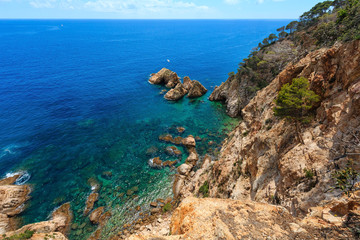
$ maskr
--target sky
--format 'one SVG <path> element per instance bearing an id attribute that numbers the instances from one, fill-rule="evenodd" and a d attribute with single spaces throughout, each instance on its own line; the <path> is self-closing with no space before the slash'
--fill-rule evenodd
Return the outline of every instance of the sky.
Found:
<path id="1" fill-rule="evenodd" d="M 303 12 L 307 11 L 318 2 L 323 2 L 320 0 L 222 0 L 0 0 L 0 18 L 31 19 L 47 19 L 51 18 L 70 19 L 174 19 L 297 19 Z"/>

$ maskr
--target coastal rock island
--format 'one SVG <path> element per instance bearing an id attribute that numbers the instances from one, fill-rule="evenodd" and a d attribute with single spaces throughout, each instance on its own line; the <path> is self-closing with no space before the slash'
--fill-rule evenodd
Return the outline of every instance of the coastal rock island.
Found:
<path id="1" fill-rule="evenodd" d="M 164 96 L 165 99 L 171 101 L 177 101 L 183 98 L 187 93 L 189 98 L 197 98 L 202 96 L 207 93 L 207 89 L 197 80 L 192 80 L 187 76 L 183 78 L 183 83 L 181 83 L 180 78 L 176 73 L 168 69 L 164 68 L 157 73 L 152 74 L 149 80 L 150 84 L 160 85 L 164 85 L 168 88 L 171 88 Z"/>

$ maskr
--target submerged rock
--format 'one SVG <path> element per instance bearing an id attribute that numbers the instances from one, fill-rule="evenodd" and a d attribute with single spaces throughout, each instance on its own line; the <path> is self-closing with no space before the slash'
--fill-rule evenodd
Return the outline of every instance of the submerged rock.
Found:
<path id="1" fill-rule="evenodd" d="M 194 79 L 191 83 L 192 85 L 188 93 L 188 98 L 195 98 L 200 97 L 207 93 L 207 89 L 199 82 L 195 80 Z"/>
<path id="2" fill-rule="evenodd" d="M 178 127 L 176 128 L 178 132 L 179 134 L 180 132 L 180 134 L 184 132 L 185 130 L 185 128 L 183 127 Z"/>
<path id="3" fill-rule="evenodd" d="M 154 74 L 150 77 L 149 82 L 152 84 L 157 84 L 155 85 L 163 84 L 168 88 L 172 88 L 176 86 L 178 83 L 182 83 L 180 81 L 180 79 L 176 73 L 168 69 L 164 68 L 157 72 L 159 73 Z"/>
<path id="4" fill-rule="evenodd" d="M 149 166 L 155 168 L 162 168 L 162 162 L 159 157 L 157 157 L 150 159 L 148 162 Z"/>
<path id="5" fill-rule="evenodd" d="M 88 197 L 86 202 L 86 206 L 84 211 L 84 215 L 87 215 L 93 208 L 96 201 L 98 201 L 99 195 L 98 193 L 94 192 L 92 192 Z"/>
<path id="6" fill-rule="evenodd" d="M 182 153 L 177 147 L 173 146 L 169 146 L 165 148 L 167 149 L 165 150 L 168 155 L 177 156 L 183 155 L 182 154 Z"/>
<path id="7" fill-rule="evenodd" d="M 175 88 L 172 89 L 167 92 L 164 97 L 166 100 L 175 101 L 179 100 L 185 96 L 187 92 L 187 91 L 181 83 L 178 83 Z"/>
<path id="8" fill-rule="evenodd" d="M 89 218 L 90 220 L 93 224 L 99 224 L 99 220 L 101 215 L 102 215 L 104 211 L 104 207 L 100 207 L 96 209 L 90 214 Z"/>
<path id="9" fill-rule="evenodd" d="M 146 155 L 150 156 L 157 153 L 159 150 L 156 146 L 152 146 L 146 150 Z"/>

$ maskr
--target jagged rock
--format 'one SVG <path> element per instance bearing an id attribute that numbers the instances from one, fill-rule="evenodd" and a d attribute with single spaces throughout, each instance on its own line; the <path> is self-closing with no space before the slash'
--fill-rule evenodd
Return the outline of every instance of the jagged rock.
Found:
<path id="1" fill-rule="evenodd" d="M 167 92 L 164 97 L 167 100 L 173 101 L 177 101 L 184 97 L 186 95 L 187 91 L 183 86 L 181 83 L 178 83 L 175 88 L 172 89 Z"/>
<path id="2" fill-rule="evenodd" d="M 49 235 L 53 235 L 57 238 L 54 239 L 68 239 L 64 236 L 69 231 L 72 218 L 72 213 L 70 209 L 70 203 L 65 203 L 54 211 L 52 214 L 51 220 L 26 225 L 19 229 L 18 230 L 6 233 L 7 237 L 23 233 L 28 230 L 30 231 L 34 231 L 35 233 L 31 239 L 36 240 L 45 234 Z M 43 239 L 45 238 L 40 238 Z"/>
<path id="3" fill-rule="evenodd" d="M 179 174 L 187 176 L 189 172 L 190 172 L 192 167 L 190 165 L 186 164 L 183 164 L 179 166 L 178 169 Z"/>
<path id="4" fill-rule="evenodd" d="M 186 164 L 194 166 L 195 164 L 196 166 L 196 164 L 199 159 L 199 157 L 196 151 L 195 149 L 195 151 L 191 151 L 188 157 L 185 162 L 186 162 Z"/>
<path id="5" fill-rule="evenodd" d="M 180 134 L 184 132 L 185 130 L 185 128 L 183 127 L 177 127 L 178 134 L 179 132 Z"/>
<path id="6" fill-rule="evenodd" d="M 327 234 L 335 239 L 347 239 L 352 236 L 349 230 L 336 228 L 332 225 L 318 219 L 316 219 L 318 225 L 314 226 L 306 222 L 293 217 L 288 210 L 282 207 L 258 202 L 227 199 L 216 199 L 206 198 L 204 199 L 189 197 L 182 201 L 180 205 L 173 213 L 171 219 L 170 228 L 171 236 L 161 235 L 159 229 L 150 229 L 145 233 L 130 236 L 129 240 L 142 240 L 161 239 L 165 240 L 196 239 L 225 239 L 229 240 L 242 239 L 282 239 L 286 240 L 299 239 L 310 240 L 323 238 L 324 229 L 327 229 Z"/>
<path id="7" fill-rule="evenodd" d="M 177 147 L 173 146 L 167 146 L 165 150 L 168 155 L 174 156 L 178 156 L 182 155 L 182 153 Z"/>
<path id="8" fill-rule="evenodd" d="M 21 176 L 20 174 L 1 180 L 0 183 L 0 235 L 8 231 L 14 230 L 16 228 L 16 224 L 14 224 L 14 217 L 19 214 L 24 210 L 24 203 L 29 199 L 30 187 L 27 185 L 11 185 Z"/>
<path id="9" fill-rule="evenodd" d="M 174 167 L 172 166 L 176 165 L 177 161 L 176 160 L 172 161 L 168 160 L 168 161 L 163 162 L 163 166 L 166 167 Z"/>
<path id="10" fill-rule="evenodd" d="M 195 138 L 191 135 L 190 135 L 186 138 L 182 139 L 182 143 L 185 147 L 189 148 L 192 147 L 196 147 L 196 143 Z"/>
<path id="11" fill-rule="evenodd" d="M 192 178 L 184 184 L 181 195 L 183 196 L 197 188 L 205 179 L 213 182 L 209 195 L 215 197 L 239 199 L 253 199 L 259 201 L 272 201 L 278 197 L 281 205 L 293 209 L 292 214 L 303 215 L 323 201 L 339 196 L 339 191 L 326 191 L 330 186 L 334 186 L 333 178 L 331 173 L 335 170 L 331 160 L 342 155 L 346 146 L 348 152 L 360 152 L 358 141 L 354 136 L 359 132 L 360 120 L 359 116 L 360 112 L 360 70 L 358 62 L 360 61 L 360 40 L 345 44 L 338 44 L 330 49 L 325 48 L 314 51 L 298 62 L 290 64 L 266 87 L 260 91 L 255 96 L 242 111 L 243 121 L 229 135 L 223 146 L 218 159 L 215 163 L 203 172 L 205 176 Z M 290 82 L 297 77 L 305 77 L 309 79 L 311 89 L 321 96 L 321 102 L 316 111 L 315 120 L 301 129 L 301 134 L 304 140 L 304 145 L 296 141 L 296 128 L 284 120 L 275 119 L 273 111 L 274 102 L 282 85 Z M 313 179 L 307 181 L 304 170 L 311 169 L 314 173 Z M 345 165 L 348 159 L 345 157 L 338 160 L 337 164 Z M 360 170 L 359 161 L 355 161 L 354 168 Z M 269 130 L 267 119 L 273 119 Z"/>
<path id="12" fill-rule="evenodd" d="M 87 215 L 93 208 L 96 201 L 98 201 L 99 197 L 99 194 L 95 192 L 92 192 L 88 197 L 86 203 L 86 205 L 84 211 L 84 215 Z"/>
<path id="13" fill-rule="evenodd" d="M 188 98 L 195 98 L 203 96 L 205 93 L 206 95 L 207 90 L 201 83 L 196 80 L 195 80 L 191 81 L 191 83 L 192 85 L 188 93 Z"/>
<path id="14" fill-rule="evenodd" d="M 188 91 L 190 90 L 192 86 L 192 82 L 188 76 L 185 76 L 183 80 L 183 84 L 185 89 Z"/>
<path id="15" fill-rule="evenodd" d="M 210 101 L 217 101 L 224 102 L 227 110 L 227 114 L 232 117 L 236 117 L 241 115 L 241 111 L 250 101 L 256 94 L 257 90 L 256 82 L 252 81 L 252 75 L 246 73 L 239 76 L 233 75 L 229 77 L 226 81 L 219 86 L 214 89 L 209 98 Z M 300 56 L 302 52 L 308 50 L 298 51 L 295 49 L 297 48 L 292 41 L 285 40 L 283 41 L 279 41 L 272 45 L 267 48 L 264 52 L 260 53 L 264 59 L 263 60 L 268 63 L 272 63 L 276 68 L 281 70 L 285 67 L 287 63 L 291 61 L 298 55 Z M 269 83 L 274 79 L 273 74 L 265 74 L 261 75 L 264 82 Z"/>
<path id="16" fill-rule="evenodd" d="M 162 168 L 163 164 L 159 157 L 157 157 L 150 159 L 148 162 L 149 166 L 155 168 Z"/>
<path id="17" fill-rule="evenodd" d="M 152 84 L 157 84 L 155 85 L 163 84 L 168 88 L 172 88 L 176 86 L 178 83 L 182 83 L 180 81 L 180 79 L 176 73 L 168 69 L 164 68 L 157 72 L 159 73 L 154 74 L 150 77 L 149 82 Z"/>
<path id="18" fill-rule="evenodd" d="M 89 216 L 90 221 L 94 224 L 98 224 L 99 222 L 100 217 L 103 213 L 104 211 L 104 207 L 100 207 L 98 208 L 93 211 L 92 212 Z"/>

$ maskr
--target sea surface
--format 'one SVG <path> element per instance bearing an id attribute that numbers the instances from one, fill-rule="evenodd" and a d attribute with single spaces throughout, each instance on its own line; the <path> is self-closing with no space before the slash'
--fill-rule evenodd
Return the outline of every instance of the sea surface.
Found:
<path id="1" fill-rule="evenodd" d="M 103 234 L 119 231 L 125 222 L 137 217 L 137 213 L 128 210 L 139 205 L 145 210 L 151 200 L 172 196 L 171 184 L 176 170 L 172 168 L 153 169 L 147 164 L 150 158 L 159 156 L 163 160 L 179 160 L 177 166 L 187 158 L 186 150 L 179 146 L 183 154 L 180 159 L 167 155 L 164 150 L 171 145 L 158 140 L 158 136 L 166 133 L 184 137 L 190 134 L 203 138 L 196 144 L 199 155 L 210 154 L 216 158 L 226 134 L 239 120 L 227 117 L 224 107 L 207 99 L 215 86 L 226 80 L 229 72 L 236 71 L 239 62 L 249 54 L 250 50 L 277 28 L 286 24 L 287 20 L 0 20 L 0 178 L 21 171 L 26 174 L 17 184 L 30 184 L 32 188 L 31 198 L 21 216 L 23 224 L 46 220 L 55 208 L 70 200 L 74 218 L 70 239 L 85 239 L 96 229 L 83 214 L 86 198 L 92 191 L 90 182 L 95 181 L 101 184 L 100 197 L 95 207 L 104 206 L 113 213 Z M 159 71 L 163 67 L 169 68 L 182 77 L 186 76 L 200 81 L 210 91 L 204 96 L 194 100 L 184 99 L 175 103 L 166 101 L 160 93 L 164 87 L 148 84 L 149 74 Z M 178 125 L 187 128 L 182 135 L 177 132 Z M 210 140 L 215 144 L 209 145 Z"/>

